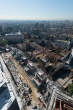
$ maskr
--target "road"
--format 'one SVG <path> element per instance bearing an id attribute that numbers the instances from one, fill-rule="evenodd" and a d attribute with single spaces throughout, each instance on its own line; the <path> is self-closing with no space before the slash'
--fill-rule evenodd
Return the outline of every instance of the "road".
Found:
<path id="1" fill-rule="evenodd" d="M 15 59 L 11 56 L 10 58 L 11 60 L 15 65 L 17 69 L 23 78 L 32 90 L 32 98 L 38 106 L 39 102 L 40 103 L 38 99 L 37 89 L 35 88 L 30 79 L 27 75 L 25 71 L 24 73 L 24 70 L 22 68 Z"/>

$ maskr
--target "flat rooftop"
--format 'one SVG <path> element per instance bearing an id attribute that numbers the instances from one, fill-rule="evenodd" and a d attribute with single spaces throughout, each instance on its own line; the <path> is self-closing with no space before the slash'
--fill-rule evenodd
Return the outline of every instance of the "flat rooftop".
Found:
<path id="1" fill-rule="evenodd" d="M 1 66 L 0 68 L 0 110 L 8 110 L 8 109 L 11 105 L 15 99 L 15 96 L 14 95 L 11 87 L 10 84 L 6 78 L 5 73 L 1 70 Z"/>
<path id="2" fill-rule="evenodd" d="M 1 75 L 2 72 L 0 68 L 0 87 L 6 82 L 2 79 L 4 79 L 2 73 Z"/>

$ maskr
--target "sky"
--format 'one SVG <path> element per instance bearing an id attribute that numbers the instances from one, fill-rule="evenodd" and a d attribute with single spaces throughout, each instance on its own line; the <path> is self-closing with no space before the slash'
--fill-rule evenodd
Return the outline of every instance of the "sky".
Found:
<path id="1" fill-rule="evenodd" d="M 16 20 L 73 20 L 73 0 L 0 0 L 0 19 L 9 19 L 13 20 L 11 19 Z"/>

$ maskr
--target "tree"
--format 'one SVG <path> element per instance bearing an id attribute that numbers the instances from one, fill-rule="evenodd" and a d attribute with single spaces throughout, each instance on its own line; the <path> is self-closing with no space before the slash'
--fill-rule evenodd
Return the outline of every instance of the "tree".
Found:
<path id="1" fill-rule="evenodd" d="M 71 96 L 73 95 L 73 84 L 69 84 L 68 87 L 68 91 Z"/>
<path id="2" fill-rule="evenodd" d="M 6 46 L 8 43 L 8 41 L 4 39 L 3 39 L 1 43 L 2 43 L 3 46 Z"/>

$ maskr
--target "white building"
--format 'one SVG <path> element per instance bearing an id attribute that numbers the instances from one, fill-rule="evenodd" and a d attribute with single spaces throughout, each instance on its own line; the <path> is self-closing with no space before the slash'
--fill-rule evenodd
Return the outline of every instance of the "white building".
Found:
<path id="1" fill-rule="evenodd" d="M 36 77 L 39 81 L 43 81 L 44 80 L 46 76 L 44 72 L 40 69 L 38 69 L 35 75 Z"/>
<path id="2" fill-rule="evenodd" d="M 55 44 L 57 44 L 55 45 L 61 48 L 65 48 L 69 49 L 70 43 L 70 41 L 62 40 L 56 40 Z"/>
<path id="3" fill-rule="evenodd" d="M 5 39 L 10 42 L 16 43 L 17 42 L 22 42 L 24 39 L 24 35 L 22 33 L 18 32 L 17 33 L 13 33 L 5 34 Z"/>
<path id="4" fill-rule="evenodd" d="M 13 92 L 9 83 L 6 79 L 3 72 L 2 71 L 0 66 L 0 110 L 8 110 L 15 100 L 15 96 L 14 96 Z"/>

